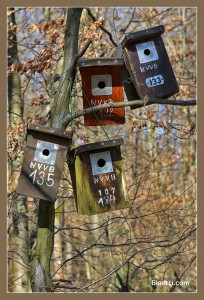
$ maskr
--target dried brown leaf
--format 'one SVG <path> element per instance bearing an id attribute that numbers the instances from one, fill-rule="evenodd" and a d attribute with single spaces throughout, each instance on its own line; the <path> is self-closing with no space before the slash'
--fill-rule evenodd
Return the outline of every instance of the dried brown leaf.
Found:
<path id="1" fill-rule="evenodd" d="M 12 10 L 8 10 L 7 12 L 7 16 L 11 16 L 12 12 Z"/>

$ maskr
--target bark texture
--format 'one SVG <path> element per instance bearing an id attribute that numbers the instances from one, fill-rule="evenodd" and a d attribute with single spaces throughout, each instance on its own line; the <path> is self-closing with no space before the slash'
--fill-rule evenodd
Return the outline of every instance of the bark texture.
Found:
<path id="1" fill-rule="evenodd" d="M 72 62 L 78 51 L 78 35 L 80 23 L 80 17 L 82 12 L 82 8 L 70 8 L 68 12 L 65 31 L 65 36 L 64 40 L 65 44 L 64 61 L 63 69 L 51 114 L 50 126 L 62 129 L 66 129 L 66 124 L 62 122 L 64 118 L 69 112 L 69 103 L 71 91 L 73 84 L 74 75 L 72 72 Z M 50 271 L 50 261 L 51 259 L 54 241 L 54 231 L 55 211 L 55 207 L 54 203 L 41 200 L 39 202 L 38 226 L 37 233 L 37 243 L 34 258 L 32 263 L 31 278 L 32 292 L 44 292 L 49 291 L 52 283 Z"/>
<path id="2" fill-rule="evenodd" d="M 14 292 L 30 292 L 29 283 L 29 263 L 28 230 L 27 207 L 27 198 L 24 196 L 17 196 L 14 191 L 11 206 L 11 211 L 12 223 L 9 232 L 9 265 L 8 267 L 11 272 L 9 272 L 10 276 L 9 281 L 9 291 Z M 21 93 L 21 83 L 19 74 L 16 71 L 8 76 L 8 89 L 9 123 L 10 130 L 13 130 L 23 122 L 23 109 Z M 17 147 L 9 162 L 9 173 L 11 181 L 11 189 L 15 191 L 18 181 L 19 169 L 22 163 L 22 154 L 19 147 Z M 8 34 L 8 66 L 19 63 L 16 30 L 14 29 L 9 29 Z M 17 140 L 19 145 L 23 142 L 23 136 L 19 134 L 18 129 L 13 134 L 13 139 L 8 142 L 12 143 Z M 14 8 L 10 8 L 11 14 L 8 18 L 8 29 L 11 23 L 15 26 L 16 24 Z"/>
<path id="3" fill-rule="evenodd" d="M 78 52 L 78 35 L 80 23 L 80 17 L 82 12 L 82 8 L 70 8 L 68 11 L 66 26 L 65 33 L 65 43 L 64 64 L 62 74 L 59 85 L 54 102 L 53 108 L 51 114 L 52 115 L 50 125 L 58 128 L 65 129 L 67 125 L 64 121 L 65 116 L 69 113 L 69 103 L 71 90 L 72 90 L 74 75 L 72 72 L 72 66 L 74 59 Z"/>

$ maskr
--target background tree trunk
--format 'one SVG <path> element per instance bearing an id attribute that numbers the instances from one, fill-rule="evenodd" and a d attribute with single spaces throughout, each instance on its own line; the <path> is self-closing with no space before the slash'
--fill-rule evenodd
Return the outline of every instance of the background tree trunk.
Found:
<path id="1" fill-rule="evenodd" d="M 29 283 L 29 277 L 28 273 L 29 269 L 29 253 L 28 230 L 27 205 L 27 197 L 23 196 L 19 196 L 14 192 L 11 202 L 11 224 L 9 232 L 9 270 L 13 270 L 10 273 L 9 290 L 13 292 L 30 292 Z M 17 147 L 10 160 L 9 168 L 10 172 L 11 190 L 15 191 L 17 184 L 17 180 L 19 173 L 19 169 L 22 163 L 23 155 L 22 157 L 21 147 L 23 140 L 23 109 L 21 93 L 21 83 L 19 74 L 15 72 L 8 76 L 8 90 L 9 112 L 9 127 L 12 133 L 12 137 L 8 142 L 12 144 L 16 143 Z M 11 14 L 8 18 L 8 26 L 10 29 L 8 32 L 8 66 L 19 63 L 18 54 L 17 43 L 16 30 L 11 28 L 11 27 L 15 28 L 16 23 L 15 18 L 14 8 L 10 8 Z"/>

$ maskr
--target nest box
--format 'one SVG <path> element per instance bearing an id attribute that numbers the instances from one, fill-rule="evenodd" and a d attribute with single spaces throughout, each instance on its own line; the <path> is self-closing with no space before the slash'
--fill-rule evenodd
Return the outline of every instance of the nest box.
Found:
<path id="1" fill-rule="evenodd" d="M 24 153 L 24 158 L 16 192 L 25 195 L 40 199 L 47 200 L 53 202 L 55 201 L 60 179 L 69 146 L 71 145 L 72 134 L 66 131 L 61 130 L 40 125 L 29 124 L 27 131 L 27 141 Z"/>
<path id="2" fill-rule="evenodd" d="M 124 143 L 122 139 L 99 142 L 80 146 L 70 151 L 70 157 L 69 166 L 72 182 L 76 203 L 78 213 L 89 215 L 107 212 L 120 209 L 127 208 L 129 205 L 126 197 L 125 184 L 122 166 L 122 159 L 120 150 L 120 146 Z"/>
<path id="3" fill-rule="evenodd" d="M 128 100 L 133 100 L 149 98 L 167 98 L 173 95 L 179 91 L 179 89 L 166 49 L 163 40 L 161 36 L 165 30 L 164 26 L 162 25 L 133 33 L 127 34 L 112 56 L 119 57 L 124 57 L 125 65 L 126 70 L 123 70 L 123 79 L 125 83 L 124 87 L 126 94 Z M 127 81 L 129 78 L 129 84 Z M 133 105 L 132 109 L 135 109 Z"/>
<path id="4" fill-rule="evenodd" d="M 124 100 L 122 82 L 122 76 L 123 58 L 93 58 L 91 59 L 79 59 L 78 64 L 81 75 L 82 83 L 83 107 L 85 109 L 94 106 L 109 103 L 121 102 Z M 102 124 L 103 125 L 125 124 L 125 111 L 123 106 L 119 108 L 110 108 L 101 110 L 96 112 L 97 116 Z M 84 126 L 100 126 L 99 122 L 93 112 L 84 116 Z"/>

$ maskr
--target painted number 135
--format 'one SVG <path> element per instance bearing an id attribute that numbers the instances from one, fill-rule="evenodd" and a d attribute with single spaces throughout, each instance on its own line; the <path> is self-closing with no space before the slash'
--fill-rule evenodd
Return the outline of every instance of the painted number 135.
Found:
<path id="1" fill-rule="evenodd" d="M 55 175 L 52 173 L 48 173 L 47 177 L 46 178 L 45 173 L 44 171 L 40 171 L 38 174 L 39 179 L 36 180 L 37 171 L 39 170 L 36 170 L 34 171 L 28 176 L 32 178 L 32 183 L 35 184 L 35 182 L 39 185 L 43 185 L 44 183 L 49 187 L 53 186 L 54 184 L 54 179 L 51 177 Z"/>

